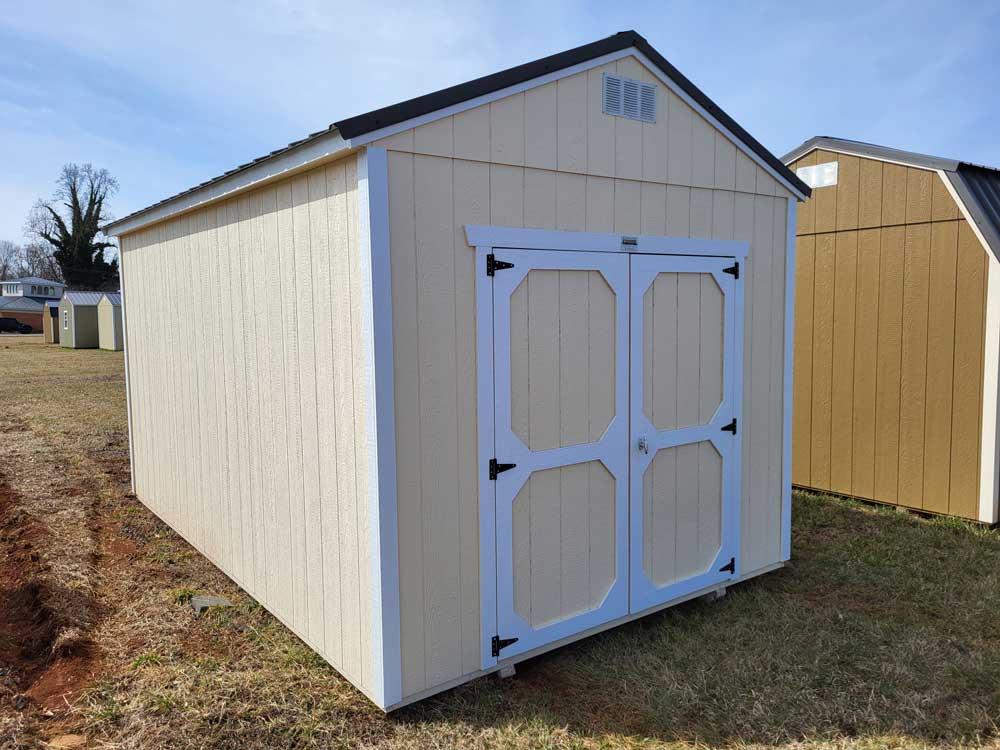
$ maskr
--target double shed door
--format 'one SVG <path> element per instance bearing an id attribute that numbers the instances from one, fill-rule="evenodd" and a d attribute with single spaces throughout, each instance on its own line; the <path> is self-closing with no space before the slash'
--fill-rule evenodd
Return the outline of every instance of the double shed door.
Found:
<path id="1" fill-rule="evenodd" d="M 507 658 L 668 601 L 735 576 L 738 553 L 738 475 L 736 329 L 734 258 L 533 250 L 494 251 L 492 266 L 494 449 L 489 474 L 494 492 L 497 634 L 491 645 L 491 659 Z"/>

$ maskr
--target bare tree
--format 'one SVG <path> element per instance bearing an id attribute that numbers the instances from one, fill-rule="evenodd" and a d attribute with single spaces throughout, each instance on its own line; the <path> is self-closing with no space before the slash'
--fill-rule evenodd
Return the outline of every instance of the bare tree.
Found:
<path id="1" fill-rule="evenodd" d="M 0 240 L 0 280 L 12 278 L 20 275 L 21 248 L 14 243 L 8 240 Z"/>
<path id="2" fill-rule="evenodd" d="M 104 169 L 96 169 L 91 165 L 66 164 L 57 181 L 57 188 L 50 202 L 39 200 L 31 211 L 26 227 L 26 235 L 54 247 L 52 256 L 60 269 L 62 277 L 71 288 L 114 289 L 118 288 L 118 261 L 113 256 L 110 262 L 105 258 L 105 251 L 116 246 L 101 233 L 100 226 L 111 218 L 105 212 L 104 201 L 118 190 L 117 181 Z"/>

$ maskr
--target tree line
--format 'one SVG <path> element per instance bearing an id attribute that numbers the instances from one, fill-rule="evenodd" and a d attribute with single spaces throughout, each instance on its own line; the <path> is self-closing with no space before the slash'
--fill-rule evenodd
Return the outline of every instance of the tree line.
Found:
<path id="1" fill-rule="evenodd" d="M 38 200 L 29 213 L 24 232 L 27 241 L 23 246 L 10 241 L 0 241 L 0 279 L 35 276 L 65 283 L 69 289 L 110 291 L 119 289 L 118 261 L 115 255 L 116 244 L 102 233 L 101 227 L 111 219 L 105 208 L 105 202 L 117 192 L 118 184 L 106 169 L 95 169 L 92 165 L 66 164 L 56 182 L 56 188 L 50 200 Z"/>

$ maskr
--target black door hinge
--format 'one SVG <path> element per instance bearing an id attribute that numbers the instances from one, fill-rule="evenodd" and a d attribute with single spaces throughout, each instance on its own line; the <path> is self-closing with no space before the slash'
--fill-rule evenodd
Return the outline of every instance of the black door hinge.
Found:
<path id="1" fill-rule="evenodd" d="M 721 431 L 729 432 L 735 435 L 737 432 L 737 419 L 733 418 L 731 422 L 721 428 Z"/>
<path id="2" fill-rule="evenodd" d="M 730 574 L 735 574 L 735 558 L 731 557 L 730 562 L 718 570 L 721 572 L 727 572 Z"/>
<path id="3" fill-rule="evenodd" d="M 733 266 L 722 269 L 724 273 L 731 274 L 735 279 L 739 279 L 740 275 L 740 265 L 737 261 Z"/>
<path id="4" fill-rule="evenodd" d="M 487 262 L 486 266 L 487 270 L 487 276 L 494 276 L 496 271 L 513 268 L 514 264 L 510 262 L 501 261 L 496 259 L 494 254 L 491 253 L 487 255 Z"/>
<path id="5" fill-rule="evenodd" d="M 489 480 L 496 480 L 499 473 L 507 471 L 516 467 L 516 464 L 512 463 L 499 463 L 495 457 L 489 460 Z"/>
<path id="6" fill-rule="evenodd" d="M 498 657 L 501 650 L 511 645 L 519 640 L 518 638 L 501 639 L 498 635 L 494 635 L 491 642 L 492 646 L 491 652 L 493 657 Z"/>

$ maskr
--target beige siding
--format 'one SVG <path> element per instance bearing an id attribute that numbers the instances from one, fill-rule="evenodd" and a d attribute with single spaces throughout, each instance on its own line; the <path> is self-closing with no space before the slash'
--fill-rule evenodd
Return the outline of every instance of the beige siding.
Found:
<path id="1" fill-rule="evenodd" d="M 474 448 L 476 432 L 474 277 L 473 251 L 465 245 L 464 225 L 485 224 L 595 232 L 639 232 L 750 241 L 745 280 L 745 331 L 743 433 L 742 570 L 750 572 L 780 561 L 782 418 L 787 192 L 684 103 L 661 86 L 657 124 L 641 124 L 600 113 L 600 68 L 390 137 L 376 144 L 389 148 L 389 201 L 393 299 L 403 694 L 407 696 L 480 668 L 478 493 Z M 652 81 L 652 74 L 631 57 L 606 67 Z"/>
<path id="2" fill-rule="evenodd" d="M 798 485 L 939 513 L 978 518 L 978 511 L 987 257 L 940 177 L 934 171 L 816 150 L 792 164 L 792 168 L 830 161 L 839 161 L 838 185 L 817 189 L 799 213 L 796 308 L 793 479 Z"/>
<path id="3" fill-rule="evenodd" d="M 113 305 L 104 298 L 97 306 L 98 314 L 98 328 L 99 348 L 109 350 L 121 350 L 123 345 L 121 307 Z"/>
<path id="4" fill-rule="evenodd" d="M 138 497 L 356 684 L 372 693 L 371 599 L 368 581 L 368 444 L 361 317 L 362 293 L 358 236 L 357 161 L 352 157 L 121 238 L 125 283 L 136 490 Z"/>

